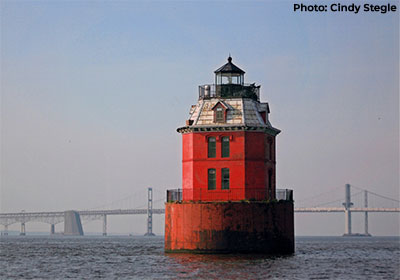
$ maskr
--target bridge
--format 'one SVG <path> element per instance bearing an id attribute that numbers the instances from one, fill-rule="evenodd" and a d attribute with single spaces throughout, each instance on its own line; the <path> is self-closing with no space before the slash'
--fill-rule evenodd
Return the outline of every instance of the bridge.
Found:
<path id="1" fill-rule="evenodd" d="M 321 213 L 326 212 L 324 213 L 333 212 L 345 212 L 347 211 L 343 208 L 337 207 L 324 207 L 326 208 L 320 207 L 309 208 L 303 207 L 304 208 L 300 207 L 301 208 L 295 208 L 295 212 L 302 213 L 315 213 L 317 212 Z M 351 208 L 351 212 L 399 212 L 399 208 Z"/>
<path id="2" fill-rule="evenodd" d="M 344 200 L 340 199 L 324 203 L 314 207 L 297 207 L 296 202 L 295 213 L 345 213 L 345 227 L 344 236 L 361 235 L 352 233 L 352 227 L 351 214 L 359 212 L 364 213 L 364 231 L 363 235 L 369 236 L 368 227 L 368 213 L 374 212 L 377 213 L 396 213 L 400 212 L 399 205 L 400 201 L 392 198 L 388 197 L 355 187 L 355 188 L 361 190 L 352 196 L 364 195 L 364 204 L 360 207 L 353 207 L 351 192 L 351 186 L 346 183 L 345 190 L 345 197 L 344 202 L 341 207 L 320 207 L 322 206 Z M 152 220 L 153 214 L 164 214 L 165 210 L 161 208 L 153 208 L 153 192 L 152 188 L 148 188 L 147 209 L 124 209 L 102 210 L 88 210 L 76 211 L 82 220 L 90 221 L 93 220 L 102 220 L 103 223 L 102 234 L 107 236 L 107 216 L 118 215 L 147 215 L 147 231 L 145 235 L 154 235 L 152 231 Z M 59 211 L 57 212 L 30 212 L 8 213 L 0 213 L 0 224 L 4 226 L 4 230 L 1 235 L 8 235 L 8 226 L 17 223 L 21 223 L 20 235 L 26 235 L 26 223 L 31 222 L 41 222 L 50 224 L 50 234 L 55 234 L 55 225 L 64 222 L 65 226 L 66 213 L 71 211 Z M 395 207 L 368 207 L 368 195 L 382 198 L 395 204 Z M 310 198 L 319 198 L 321 194 Z"/>

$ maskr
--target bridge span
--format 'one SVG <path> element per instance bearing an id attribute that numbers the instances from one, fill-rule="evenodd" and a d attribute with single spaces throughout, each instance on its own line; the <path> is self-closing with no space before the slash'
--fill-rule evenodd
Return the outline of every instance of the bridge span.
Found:
<path id="1" fill-rule="evenodd" d="M 345 190 L 346 193 L 345 200 L 342 207 L 294 207 L 294 213 L 345 213 L 345 235 L 352 235 L 351 226 L 351 213 L 364 213 L 365 217 L 364 223 L 365 235 L 369 235 L 368 228 L 368 213 L 374 212 L 377 213 L 400 213 L 400 208 L 398 207 L 387 208 L 383 207 L 378 208 L 374 207 L 368 207 L 368 203 L 367 192 L 365 192 L 365 207 L 353 207 L 350 195 L 350 185 L 347 183 Z M 0 224 L 4 226 L 3 236 L 8 234 L 8 226 L 17 223 L 21 223 L 20 235 L 26 235 L 25 226 L 26 222 L 41 222 L 50 224 L 50 233 L 55 234 L 55 225 L 64 222 L 65 225 L 65 216 L 68 211 L 56 211 L 54 212 L 30 212 L 8 213 L 0 213 Z M 100 210 L 88 210 L 76 211 L 82 220 L 102 220 L 103 224 L 103 235 L 107 235 L 107 216 L 112 215 L 147 215 L 147 231 L 146 235 L 153 235 L 152 228 L 152 214 L 164 214 L 166 209 L 153 209 L 152 198 L 152 189 L 148 188 L 148 205 L 147 209 L 122 209 Z"/>
<path id="2" fill-rule="evenodd" d="M 294 209 L 295 212 L 302 213 L 317 213 L 342 212 L 346 212 L 346 211 L 345 207 L 299 207 Z M 400 208 L 363 208 L 357 207 L 359 208 L 351 208 L 351 212 L 377 212 L 375 213 L 382 212 L 390 212 L 394 213 L 396 212 L 400 212 Z"/>

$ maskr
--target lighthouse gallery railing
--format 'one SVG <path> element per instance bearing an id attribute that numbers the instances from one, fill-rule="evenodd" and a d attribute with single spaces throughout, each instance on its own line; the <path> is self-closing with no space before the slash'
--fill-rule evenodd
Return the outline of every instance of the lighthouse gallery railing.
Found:
<path id="1" fill-rule="evenodd" d="M 283 200 L 284 201 L 293 201 L 293 190 L 289 189 L 276 189 L 275 195 L 275 199 L 279 201 Z M 171 190 L 167 190 L 167 202 L 168 202 L 182 201 L 182 189 L 169 189 Z M 215 194 L 216 195 L 222 193 L 226 194 L 228 191 L 228 194 L 230 190 L 223 190 L 219 191 L 215 190 L 212 190 L 208 192 L 210 192 Z M 257 189 L 260 193 L 260 194 L 265 195 L 265 190 L 261 190 Z M 209 195 L 206 197 L 210 197 Z M 206 191 L 208 190 L 203 190 Z"/>
<path id="2" fill-rule="evenodd" d="M 260 86 L 256 86 L 255 84 L 224 84 L 220 85 L 210 84 L 204 85 L 199 85 L 199 99 L 206 99 L 218 97 L 223 97 L 227 98 L 234 97 L 239 97 L 252 98 L 259 101 L 260 95 Z"/>

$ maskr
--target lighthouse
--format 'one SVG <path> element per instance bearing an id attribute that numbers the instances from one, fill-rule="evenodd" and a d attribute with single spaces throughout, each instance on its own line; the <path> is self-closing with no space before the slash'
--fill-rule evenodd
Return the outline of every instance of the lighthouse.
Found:
<path id="1" fill-rule="evenodd" d="M 189 117 L 177 131 L 182 134 L 182 190 L 171 190 L 167 192 L 165 224 L 165 252 L 177 252 L 188 251 L 210 253 L 273 253 L 282 254 L 294 252 L 294 239 L 293 198 L 291 190 L 276 190 L 276 136 L 280 133 L 279 129 L 273 127 L 269 119 L 270 109 L 268 103 L 260 101 L 260 86 L 255 84 L 245 84 L 244 79 L 245 72 L 233 63 L 229 55 L 227 63 L 214 71 L 216 83 L 199 86 L 198 99 L 197 104 L 191 106 Z"/>

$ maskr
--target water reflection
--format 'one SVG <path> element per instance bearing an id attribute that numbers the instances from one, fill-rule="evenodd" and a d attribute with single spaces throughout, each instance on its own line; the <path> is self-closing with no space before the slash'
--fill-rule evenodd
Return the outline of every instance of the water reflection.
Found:
<path id="1" fill-rule="evenodd" d="M 182 277 L 192 278 L 213 279 L 223 278 L 236 279 L 257 279 L 275 277 L 282 272 L 282 265 L 295 256 L 287 256 L 256 255 L 244 254 L 204 254 L 182 253 L 169 253 L 165 255 L 170 261 L 174 269 L 179 269 L 179 272 Z M 261 269 L 264 273 L 260 273 Z"/>

